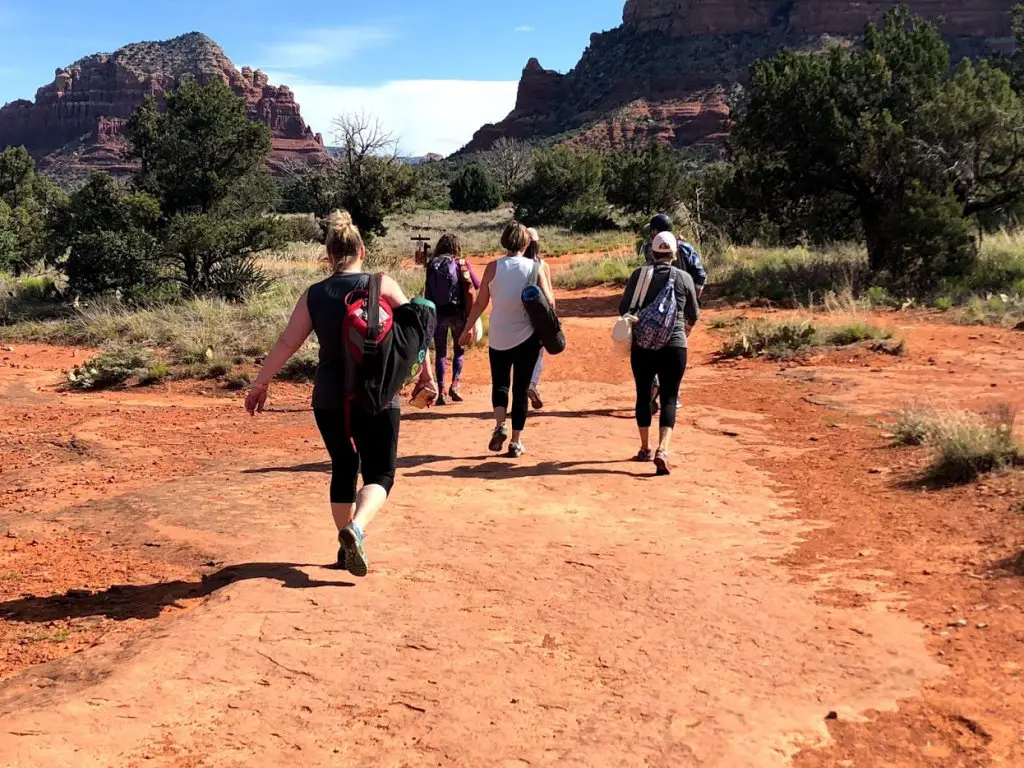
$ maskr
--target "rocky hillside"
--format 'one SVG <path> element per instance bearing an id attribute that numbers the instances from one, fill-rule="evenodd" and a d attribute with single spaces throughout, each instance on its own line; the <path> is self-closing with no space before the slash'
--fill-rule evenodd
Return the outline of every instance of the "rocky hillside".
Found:
<path id="1" fill-rule="evenodd" d="M 682 147 L 721 136 L 730 92 L 743 82 L 753 62 L 786 46 L 813 51 L 836 40 L 856 37 L 867 23 L 898 3 L 893 0 L 627 0 L 621 27 L 594 35 L 578 66 L 565 75 L 545 69 L 533 58 L 524 69 L 515 108 L 503 122 L 482 127 L 462 152 L 485 151 L 501 135 L 524 139 L 553 137 L 597 147 L 628 145 L 632 142 L 655 139 Z M 1010 13 L 1017 0 L 906 0 L 912 10 L 926 17 L 945 17 L 944 29 L 958 56 L 979 54 L 995 46 L 1006 46 L 1010 33 Z"/>
<path id="2" fill-rule="evenodd" d="M 147 42 L 129 45 L 111 54 L 95 54 L 57 71 L 53 82 L 38 89 L 34 101 L 19 100 L 0 108 L 0 147 L 25 145 L 43 169 L 60 176 L 77 176 L 97 167 L 117 173 L 129 170 L 124 161 L 123 125 L 149 94 L 159 99 L 189 76 L 205 83 L 219 77 L 247 101 L 249 116 L 270 126 L 273 138 L 272 167 L 291 160 L 318 157 L 324 152 L 322 138 L 305 125 L 291 91 L 285 86 L 271 86 L 265 73 L 247 68 L 237 69 L 215 42 L 200 33 L 192 33 L 164 42 Z"/>

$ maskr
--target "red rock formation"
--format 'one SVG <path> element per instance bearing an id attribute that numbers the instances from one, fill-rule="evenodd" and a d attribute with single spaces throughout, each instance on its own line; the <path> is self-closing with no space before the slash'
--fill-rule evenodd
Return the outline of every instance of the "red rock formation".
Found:
<path id="1" fill-rule="evenodd" d="M 772 25 L 775 6 L 784 4 L 775 0 L 629 0 L 626 4 L 623 16 L 625 26 L 642 33 L 656 31 L 675 36 L 695 34 L 725 34 L 766 29 Z"/>
<path id="2" fill-rule="evenodd" d="M 203 83 L 219 78 L 245 99 L 250 118 L 266 123 L 272 131 L 273 149 L 269 160 L 272 167 L 290 160 L 323 156 L 323 139 L 305 124 L 290 88 L 270 86 L 266 74 L 247 68 L 238 71 L 215 42 L 200 34 L 193 33 L 166 42 L 132 44 L 112 54 L 99 54 L 87 57 L 66 68 L 57 70 L 53 82 L 38 89 L 34 103 L 25 100 L 15 101 L 0 109 L 0 147 L 25 145 L 44 169 L 52 164 L 67 172 L 103 168 L 116 172 L 126 171 L 122 133 L 125 123 L 149 94 L 161 101 L 166 93 L 175 89 L 183 79 L 192 77 Z"/>
<path id="3" fill-rule="evenodd" d="M 725 94 L 744 80 L 754 60 L 774 54 L 783 46 L 806 50 L 819 50 L 828 38 L 851 38 L 861 33 L 867 21 L 877 19 L 899 0 L 627 0 L 621 28 L 595 35 L 576 68 L 564 75 L 544 69 L 532 58 L 524 70 L 515 108 L 503 122 L 482 127 L 462 152 L 486 151 L 502 135 L 521 139 L 567 135 L 567 141 L 605 147 L 655 139 L 683 146 L 721 136 L 728 113 Z M 1010 14 L 1015 0 L 905 0 L 913 12 L 929 18 L 945 17 L 944 31 L 963 55 L 996 45 L 1010 35 Z"/>
<path id="4" fill-rule="evenodd" d="M 727 34 L 762 30 L 777 24 L 788 24 L 795 30 L 811 34 L 855 35 L 861 32 L 866 21 L 878 19 L 887 10 L 898 4 L 897 0 L 628 0 L 624 10 L 624 25 L 640 32 L 657 31 L 677 36 L 696 34 Z M 952 36 L 1002 37 L 1008 34 L 1011 10 L 1015 0 L 908 0 L 907 5 L 916 13 L 929 18 L 945 18 L 945 32 Z"/>

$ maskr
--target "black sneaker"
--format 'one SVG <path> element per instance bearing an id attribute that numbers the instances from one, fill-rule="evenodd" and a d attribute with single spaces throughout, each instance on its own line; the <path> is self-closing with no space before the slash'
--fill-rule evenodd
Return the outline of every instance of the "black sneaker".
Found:
<path id="1" fill-rule="evenodd" d="M 453 384 L 449 391 L 449 395 L 452 401 L 456 403 L 460 403 L 464 401 L 459 388 Z"/>
<path id="2" fill-rule="evenodd" d="M 505 443 L 508 438 L 508 433 L 505 425 L 502 425 L 495 428 L 488 447 L 491 452 L 501 452 L 504 447 Z"/>
<path id="3" fill-rule="evenodd" d="M 437 406 L 447 406 L 447 401 L 444 395 L 440 394 L 437 398 L 435 404 Z"/>
<path id="4" fill-rule="evenodd" d="M 544 404 L 538 389 L 532 386 L 528 391 L 528 396 L 531 403 L 531 407 L 536 410 L 540 410 L 544 408 Z"/>

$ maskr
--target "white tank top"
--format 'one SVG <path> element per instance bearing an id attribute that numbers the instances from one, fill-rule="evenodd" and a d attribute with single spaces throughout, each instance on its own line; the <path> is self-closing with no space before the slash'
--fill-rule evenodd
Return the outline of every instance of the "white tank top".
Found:
<path id="1" fill-rule="evenodd" d="M 531 275 L 538 262 L 522 256 L 506 256 L 496 261 L 496 272 L 490 285 L 491 301 L 491 311 L 489 321 L 489 347 L 501 351 L 512 349 L 529 340 L 534 335 L 534 328 L 523 305 L 521 296 L 524 288 L 529 284 Z"/>

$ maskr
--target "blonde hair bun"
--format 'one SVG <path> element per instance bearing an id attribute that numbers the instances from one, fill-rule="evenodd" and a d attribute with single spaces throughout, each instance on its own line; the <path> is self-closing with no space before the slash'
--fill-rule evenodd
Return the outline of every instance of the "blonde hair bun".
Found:
<path id="1" fill-rule="evenodd" d="M 353 220 L 351 215 L 348 211 L 338 210 L 330 214 L 328 221 L 329 229 L 338 233 L 347 228 L 353 226 Z"/>
<path id="2" fill-rule="evenodd" d="M 340 267 L 356 258 L 360 258 L 364 249 L 364 245 L 358 227 L 354 224 L 351 214 L 344 210 L 339 210 L 332 213 L 328 218 L 328 225 L 326 237 L 326 249 L 333 260 L 336 268 Z"/>

